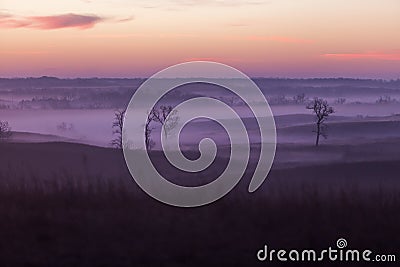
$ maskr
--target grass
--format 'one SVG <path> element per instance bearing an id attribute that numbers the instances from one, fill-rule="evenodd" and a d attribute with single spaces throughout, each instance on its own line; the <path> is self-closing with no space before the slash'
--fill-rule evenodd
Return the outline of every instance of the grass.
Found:
<path id="1" fill-rule="evenodd" d="M 70 151 L 59 144 L 54 144 L 57 149 L 45 151 L 56 151 L 64 158 L 70 158 L 68 152 L 79 156 L 74 164 L 83 164 L 78 173 L 71 169 L 53 169 L 45 180 L 36 169 L 22 171 L 16 167 L 18 162 L 9 157 L 0 172 L 0 266 L 164 266 L 282 266 L 279 262 L 261 263 L 256 260 L 256 252 L 266 244 L 272 248 L 297 249 L 334 247 L 338 238 L 346 238 L 350 248 L 371 249 L 374 253 L 387 254 L 397 254 L 400 246 L 399 223 L 400 193 L 398 179 L 400 165 L 398 161 L 341 163 L 312 166 L 273 169 L 271 174 L 261 188 L 252 195 L 246 192 L 250 176 L 249 172 L 234 190 L 222 199 L 208 206 L 191 209 L 170 207 L 150 198 L 135 185 L 127 174 L 119 171 L 114 175 L 96 173 L 93 168 L 108 168 L 94 163 L 102 162 L 101 155 L 107 159 L 114 158 L 115 150 L 101 150 L 91 153 L 91 148 L 82 146 L 85 150 L 77 153 L 76 147 Z M 322 262 L 315 266 L 342 266 L 343 263 Z M 348 264 L 348 266 L 365 266 L 365 262 L 360 264 Z M 375 266 L 397 266 L 382 263 Z M 285 266 L 305 266 L 300 263 Z M 20 149 L 8 145 L 8 149 Z M 47 161 L 52 157 L 44 156 Z M 46 162 L 50 168 L 54 165 Z"/>
<path id="2" fill-rule="evenodd" d="M 397 253 L 400 246 L 399 229 L 398 223 L 400 219 L 399 210 L 400 198 L 398 194 L 386 195 L 382 192 L 366 194 L 343 191 L 339 194 L 321 195 L 316 188 L 302 188 L 301 197 L 282 193 L 278 193 L 250 198 L 237 198 L 231 194 L 219 201 L 206 207 L 193 209 L 173 208 L 157 202 L 143 194 L 136 195 L 128 192 L 122 187 L 100 184 L 83 188 L 79 186 L 53 187 L 45 190 L 41 187 L 28 188 L 24 187 L 2 190 L 0 198 L 0 260 L 2 266 L 184 266 L 245 266 L 258 265 L 255 256 L 256 251 L 265 244 L 278 248 L 322 248 L 334 245 L 336 240 L 341 237 L 345 237 L 353 248 L 366 248 L 382 253 Z"/>

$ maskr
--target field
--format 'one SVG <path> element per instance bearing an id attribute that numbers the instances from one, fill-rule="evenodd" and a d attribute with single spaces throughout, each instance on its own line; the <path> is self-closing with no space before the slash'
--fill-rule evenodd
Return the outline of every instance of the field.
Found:
<path id="1" fill-rule="evenodd" d="M 25 80 L 6 80 L 0 93 L 6 108 L 1 110 L 1 119 L 9 121 L 13 129 L 12 137 L 0 141 L 0 266 L 231 266 L 304 266 L 306 263 L 259 262 L 256 253 L 266 245 L 271 249 L 311 249 L 320 250 L 335 247 L 339 237 L 347 240 L 349 249 L 370 250 L 376 255 L 395 255 L 399 261 L 400 232 L 400 127 L 398 81 L 388 82 L 334 79 L 330 80 L 284 80 L 262 79 L 256 81 L 268 95 L 276 124 L 278 145 L 273 166 L 268 177 L 259 189 L 253 193 L 248 193 L 247 189 L 259 156 L 259 130 L 254 120 L 238 101 L 232 107 L 241 115 L 251 142 L 251 153 L 248 168 L 237 186 L 222 199 L 203 207 L 189 209 L 172 207 L 158 202 L 143 192 L 133 180 L 126 166 L 122 151 L 110 147 L 114 108 L 123 106 L 132 93 L 129 87 L 131 80 L 112 81 L 116 87 L 102 86 L 107 80 L 85 81 L 97 84 L 91 88 L 80 88 L 81 81 L 69 80 L 53 80 L 54 84 L 39 90 L 34 83 L 49 84 L 45 78 L 29 80 L 31 88 L 25 89 Z M 226 134 L 217 124 L 199 120 L 190 124 L 181 132 L 184 154 L 193 159 L 198 156 L 198 142 L 206 136 L 216 140 L 218 147 L 217 157 L 212 165 L 202 172 L 191 174 L 174 169 L 165 159 L 159 145 L 159 128 L 154 129 L 153 134 L 156 145 L 149 155 L 158 170 L 174 183 L 189 186 L 203 185 L 214 180 L 224 169 L 228 161 L 230 149 Z M 322 139 L 319 147 L 315 147 L 315 116 L 301 103 L 293 102 L 297 94 L 305 90 L 309 101 L 314 96 L 324 97 L 337 111 L 327 119 L 328 139 Z M 166 98 L 171 104 L 204 94 L 226 101 L 224 92 L 195 86 Z M 326 260 L 314 266 L 396 266 L 396 262 L 354 262 L 348 263 Z M 337 95 L 347 98 L 348 102 L 340 104 L 336 103 Z M 383 93 L 392 96 L 380 99 L 386 103 L 376 102 Z M 29 100 L 40 92 L 43 96 Z M 75 97 L 67 97 L 71 91 Z"/>
<path id="2" fill-rule="evenodd" d="M 224 198 L 211 205 L 193 209 L 174 208 L 157 202 L 140 190 L 130 177 L 124 164 L 121 150 L 66 143 L 5 143 L 0 145 L 3 156 L 1 161 L 0 212 L 1 219 L 0 260 L 3 266 L 163 266 L 167 263 L 171 266 L 258 266 L 264 264 L 257 261 L 256 252 L 266 244 L 276 248 L 322 248 L 335 245 L 337 238 L 346 238 L 352 248 L 367 248 L 377 253 L 395 254 L 400 245 L 399 226 L 400 184 L 398 180 L 400 169 L 400 158 L 380 159 L 373 157 L 366 161 L 360 160 L 360 155 L 373 154 L 377 147 L 388 147 L 398 151 L 400 143 L 396 142 L 371 145 L 325 145 L 319 150 L 311 146 L 278 146 L 277 162 L 261 189 L 252 194 L 246 192 L 250 176 L 246 174 L 237 187 Z M 301 164 L 282 164 L 279 160 L 301 153 L 320 155 L 333 155 L 346 150 L 345 157 L 335 162 L 309 162 Z M 156 161 L 160 154 L 153 151 Z M 275 262 L 267 265 L 274 266 L 280 265 Z M 332 263 L 323 266 L 340 266 Z M 378 266 L 390 266 L 383 263 Z"/>

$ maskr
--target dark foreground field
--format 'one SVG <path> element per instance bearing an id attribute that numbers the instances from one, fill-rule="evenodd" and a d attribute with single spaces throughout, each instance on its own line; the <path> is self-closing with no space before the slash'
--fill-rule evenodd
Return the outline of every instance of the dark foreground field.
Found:
<path id="1" fill-rule="evenodd" d="M 308 263 L 259 262 L 255 254 L 266 244 L 273 249 L 324 249 L 330 246 L 335 248 L 337 238 L 345 238 L 352 249 L 370 249 L 376 254 L 396 254 L 398 263 L 332 263 L 328 261 L 320 262 L 315 266 L 397 266 L 400 259 L 400 184 L 399 180 L 400 160 L 378 159 L 369 156 L 369 161 L 361 161 L 359 156 L 351 152 L 362 148 L 349 146 L 343 149 L 347 154 L 327 165 L 327 161 L 285 166 L 282 162 L 274 167 L 261 189 L 252 194 L 245 192 L 251 175 L 246 175 L 235 189 L 224 198 L 208 206 L 190 209 L 176 208 L 162 204 L 150 198 L 134 184 L 128 174 L 120 151 L 83 145 L 60 143 L 40 144 L 0 144 L 0 266 L 308 266 Z M 329 155 L 337 151 L 338 147 L 322 146 L 318 152 L 313 148 L 301 148 L 302 153 L 321 153 Z M 283 158 L 296 152 L 287 147 L 278 147 L 278 157 Z M 368 146 L 362 145 L 366 155 Z"/>

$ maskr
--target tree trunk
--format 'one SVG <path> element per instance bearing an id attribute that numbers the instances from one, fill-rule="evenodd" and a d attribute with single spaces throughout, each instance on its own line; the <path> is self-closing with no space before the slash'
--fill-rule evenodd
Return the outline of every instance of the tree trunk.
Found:
<path id="1" fill-rule="evenodd" d="M 164 134 L 166 140 L 168 136 L 168 133 L 165 127 L 165 124 L 163 124 L 162 127 L 164 130 Z"/>
<path id="2" fill-rule="evenodd" d="M 318 146 L 319 145 L 320 131 L 320 123 L 317 123 L 317 132 L 316 141 L 315 145 Z"/>

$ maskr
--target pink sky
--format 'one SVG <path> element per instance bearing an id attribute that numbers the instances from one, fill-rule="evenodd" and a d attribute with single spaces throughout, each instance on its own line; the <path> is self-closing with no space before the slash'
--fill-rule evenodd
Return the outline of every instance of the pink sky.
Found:
<path id="1" fill-rule="evenodd" d="M 124 0 L 66 0 L 62 1 L 42 0 L 34 1 L 0 0 L 0 77 L 50 76 L 65 77 L 146 77 L 170 65 L 192 60 L 210 60 L 229 64 L 251 76 L 266 77 L 338 77 L 400 78 L 400 1 L 396 0 L 340 0 L 336 1 L 320 0 L 271 0 L 267 1 L 249 0 L 140 0 L 136 1 Z"/>

